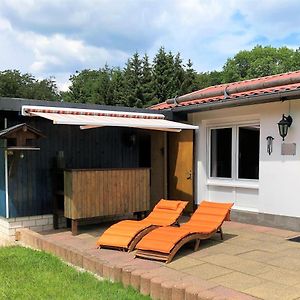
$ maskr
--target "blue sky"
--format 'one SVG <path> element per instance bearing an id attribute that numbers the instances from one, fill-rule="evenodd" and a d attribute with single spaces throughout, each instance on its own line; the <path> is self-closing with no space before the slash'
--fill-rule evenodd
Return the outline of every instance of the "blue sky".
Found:
<path id="1" fill-rule="evenodd" d="M 161 45 L 175 53 L 179 51 L 185 60 L 191 58 L 197 71 L 220 70 L 227 58 L 244 49 L 250 49 L 257 44 L 298 48 L 300 44 L 300 2 L 296 0 L 279 1 L 275 0 L 156 0 L 61 0 L 0 0 L 0 70 L 11 69 L 19 69 L 23 72 L 30 72 L 38 78 L 55 76 L 60 89 L 67 90 L 69 76 L 77 70 L 102 67 L 106 62 L 111 66 L 123 66 L 128 58 L 136 51 L 142 54 L 146 52 L 152 58 Z"/>

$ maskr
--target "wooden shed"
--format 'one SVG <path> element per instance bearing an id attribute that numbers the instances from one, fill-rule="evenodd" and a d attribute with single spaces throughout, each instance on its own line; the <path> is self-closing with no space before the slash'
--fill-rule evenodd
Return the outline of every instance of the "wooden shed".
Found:
<path id="1" fill-rule="evenodd" d="M 60 215 L 72 220 L 74 232 L 80 220 L 135 213 L 142 213 L 149 210 L 159 199 L 165 197 L 191 200 L 191 209 L 193 205 L 193 182 L 192 178 L 193 168 L 193 130 L 197 127 L 173 121 L 171 113 L 157 114 L 151 110 L 41 101 L 17 99 L 0 98 L 1 131 L 13 127 L 25 127 L 40 134 L 40 138 L 33 141 L 31 149 L 9 149 L 9 139 L 0 139 L 0 218 L 10 224 L 20 218 L 26 226 L 47 229 L 51 227 L 53 215 L 55 228 L 59 226 Z M 179 176 L 183 176 L 188 184 L 187 192 L 182 188 L 178 188 L 183 182 Z M 192 164 L 181 163 L 177 154 L 187 158 Z M 39 221 L 39 218 L 48 219 L 48 223 Z"/>

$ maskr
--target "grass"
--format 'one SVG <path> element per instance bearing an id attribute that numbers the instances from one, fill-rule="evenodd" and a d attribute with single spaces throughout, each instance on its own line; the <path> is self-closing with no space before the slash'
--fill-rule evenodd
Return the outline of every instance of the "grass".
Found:
<path id="1" fill-rule="evenodd" d="M 85 272 L 81 272 L 67 265 L 53 255 L 43 252 L 21 247 L 2 247 L 0 250 L 0 299 L 96 299 L 134 299 L 151 299 L 140 294 L 132 288 L 124 288 L 121 284 L 109 282 L 105 280 L 101 281 L 95 278 L 92 274 Z"/>

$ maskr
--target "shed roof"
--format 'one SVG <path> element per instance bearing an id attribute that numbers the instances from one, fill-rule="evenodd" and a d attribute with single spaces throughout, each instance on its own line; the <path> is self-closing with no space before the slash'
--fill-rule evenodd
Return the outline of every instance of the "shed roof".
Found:
<path id="1" fill-rule="evenodd" d="M 208 87 L 182 96 L 175 99 L 169 99 L 164 102 L 149 107 L 154 110 L 162 110 L 171 109 L 175 111 L 181 108 L 196 107 L 200 108 L 206 104 L 211 104 L 211 109 L 221 102 L 229 102 L 233 104 L 238 102 L 237 100 L 255 98 L 259 99 L 259 96 L 264 96 L 268 95 L 273 96 L 280 94 L 283 101 L 284 99 L 284 92 L 296 91 L 299 97 L 300 95 L 300 70 L 297 71 L 274 75 L 247 80 Z M 268 99 L 272 102 L 272 96 Z M 245 103 L 249 103 L 246 100 Z"/>
<path id="2" fill-rule="evenodd" d="M 23 124 L 18 124 L 4 129 L 0 131 L 0 138 L 6 138 L 10 136 L 12 134 L 16 132 L 21 130 L 23 131 L 27 131 L 31 132 L 37 136 L 38 137 L 42 137 L 44 136 L 41 131 L 25 123 L 21 123 Z"/>

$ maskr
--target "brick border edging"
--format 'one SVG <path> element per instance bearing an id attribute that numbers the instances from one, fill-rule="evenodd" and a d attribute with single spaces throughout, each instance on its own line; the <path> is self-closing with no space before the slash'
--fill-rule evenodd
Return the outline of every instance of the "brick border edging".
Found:
<path id="1" fill-rule="evenodd" d="M 179 280 L 172 279 L 166 279 L 166 274 L 160 274 L 154 270 L 141 269 L 138 265 L 131 265 L 127 263 L 117 265 L 88 253 L 85 253 L 69 246 L 59 244 L 54 241 L 48 241 L 43 235 L 26 228 L 20 228 L 16 233 L 16 240 L 21 242 L 33 248 L 45 251 L 59 257 L 63 260 L 93 273 L 114 282 L 121 282 L 125 287 L 130 286 L 137 290 L 144 295 L 150 295 L 151 299 L 174 300 L 253 300 L 257 298 L 251 296 L 222 286 L 212 287 L 208 281 L 206 285 L 197 286 L 197 282 L 187 282 L 179 278 Z"/>

